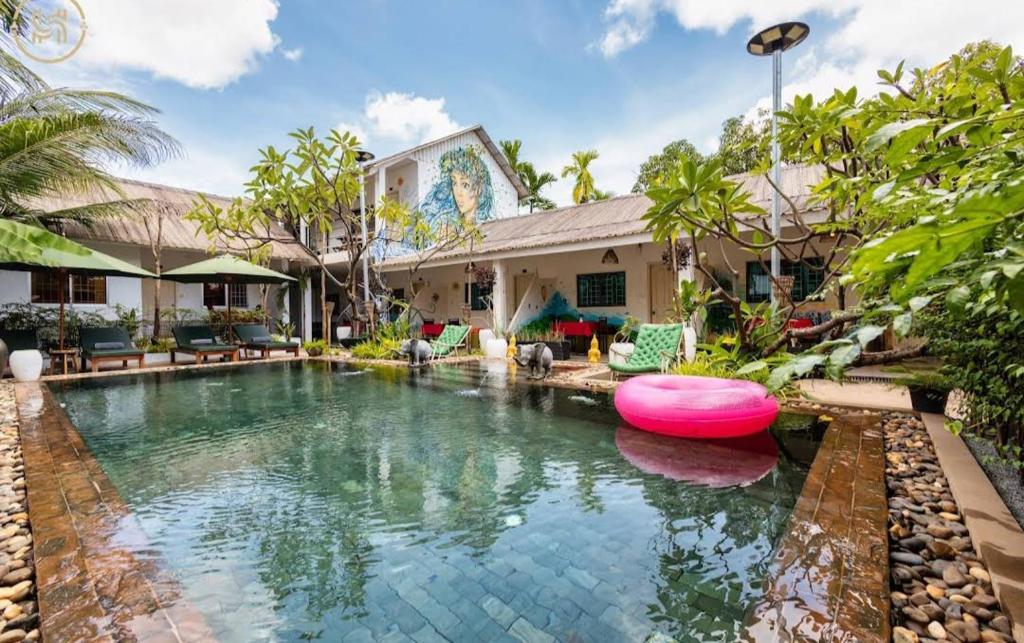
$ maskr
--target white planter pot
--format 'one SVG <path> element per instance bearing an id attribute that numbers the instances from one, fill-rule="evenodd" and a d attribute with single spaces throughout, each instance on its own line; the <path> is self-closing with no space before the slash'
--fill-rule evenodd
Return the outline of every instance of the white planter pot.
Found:
<path id="1" fill-rule="evenodd" d="M 487 358 L 505 358 L 508 347 L 508 342 L 502 338 L 500 339 L 489 339 L 484 345 L 484 353 Z"/>
<path id="2" fill-rule="evenodd" d="M 629 357 L 635 351 L 635 346 L 633 343 L 625 342 L 616 342 L 609 345 L 609 364 L 625 364 Z"/>
<path id="3" fill-rule="evenodd" d="M 38 380 L 41 374 L 43 365 L 43 360 L 41 352 L 37 350 L 18 350 L 11 353 L 9 360 L 9 365 L 13 375 L 18 381 L 33 381 Z"/>
<path id="4" fill-rule="evenodd" d="M 480 330 L 478 336 L 479 345 L 484 349 L 486 349 L 487 343 L 492 340 L 496 338 L 495 334 L 492 330 L 484 328 Z"/>
<path id="5" fill-rule="evenodd" d="M 336 329 L 336 336 L 339 341 L 347 339 L 352 336 L 352 326 L 338 326 Z"/>
<path id="6" fill-rule="evenodd" d="M 697 335 L 695 330 L 692 326 L 686 325 L 683 330 L 684 350 L 684 357 L 688 363 L 692 363 L 695 359 L 697 348 Z"/>
<path id="7" fill-rule="evenodd" d="M 289 340 L 293 343 L 301 345 L 302 341 L 301 337 L 293 337 Z"/>

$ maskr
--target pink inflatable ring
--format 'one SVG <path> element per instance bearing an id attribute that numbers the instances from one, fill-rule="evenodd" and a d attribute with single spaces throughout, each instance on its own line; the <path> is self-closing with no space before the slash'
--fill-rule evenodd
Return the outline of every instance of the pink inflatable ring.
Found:
<path id="1" fill-rule="evenodd" d="M 765 429 L 773 423 L 779 412 L 778 401 L 761 385 L 750 381 L 704 377 L 665 375 L 645 375 L 630 379 L 619 385 L 615 393 L 614 403 L 622 418 L 635 427 L 656 433 L 675 437 L 698 438 L 725 438 L 749 435 Z"/>

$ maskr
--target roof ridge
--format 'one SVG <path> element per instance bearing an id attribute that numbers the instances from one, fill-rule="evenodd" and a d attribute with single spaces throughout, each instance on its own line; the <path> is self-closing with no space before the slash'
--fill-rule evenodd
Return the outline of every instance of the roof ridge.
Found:
<path id="1" fill-rule="evenodd" d="M 480 227 L 500 222 L 514 220 L 518 221 L 528 217 L 541 216 L 548 216 L 570 210 L 598 205 L 617 200 L 624 200 L 632 198 L 648 198 L 645 194 L 627 193 L 628 194 L 617 195 L 596 201 L 592 201 L 580 204 L 574 204 L 560 207 L 548 210 L 540 210 L 532 212 L 522 213 L 511 216 L 493 219 L 483 222 Z"/>

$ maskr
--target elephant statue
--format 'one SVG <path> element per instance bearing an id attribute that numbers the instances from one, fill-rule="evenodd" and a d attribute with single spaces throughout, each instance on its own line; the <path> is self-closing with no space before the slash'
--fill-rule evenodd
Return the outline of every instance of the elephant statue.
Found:
<path id="1" fill-rule="evenodd" d="M 418 366 L 426 364 L 430 359 L 432 355 L 432 347 L 428 342 L 420 339 L 412 338 L 403 340 L 399 349 L 400 354 L 408 357 L 410 366 Z"/>
<path id="2" fill-rule="evenodd" d="M 529 372 L 528 379 L 545 379 L 552 373 L 553 353 L 547 345 L 541 342 L 532 344 L 522 345 L 518 346 L 518 353 L 514 360 L 522 367 L 529 367 Z"/>

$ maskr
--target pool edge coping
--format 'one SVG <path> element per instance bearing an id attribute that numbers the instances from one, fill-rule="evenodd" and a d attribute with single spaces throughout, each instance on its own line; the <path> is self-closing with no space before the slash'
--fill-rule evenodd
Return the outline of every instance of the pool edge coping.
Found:
<path id="1" fill-rule="evenodd" d="M 133 515 L 44 381 L 15 383 L 15 393 L 24 457 L 29 520 L 34 532 L 33 549 L 39 610 L 39 628 L 45 640 L 121 640 L 127 633 L 142 641 L 158 634 L 179 641 L 211 641 L 216 640 L 201 614 L 180 596 L 180 584 L 167 573 L 163 565 L 142 563 L 132 552 L 109 541 L 114 525 Z M 66 439 L 63 444 L 51 442 L 48 431 Z M 121 591 L 135 592 L 133 596 L 124 597 Z M 55 449 L 64 450 L 63 457 Z"/>

